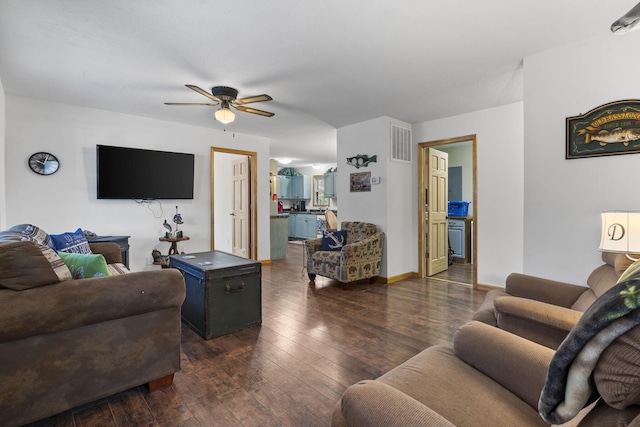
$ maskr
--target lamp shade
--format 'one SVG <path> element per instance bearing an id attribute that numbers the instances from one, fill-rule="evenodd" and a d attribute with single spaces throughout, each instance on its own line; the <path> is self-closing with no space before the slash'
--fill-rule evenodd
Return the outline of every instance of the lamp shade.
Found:
<path id="1" fill-rule="evenodd" d="M 227 124 L 233 122 L 235 118 L 235 115 L 230 109 L 223 106 L 218 110 L 215 112 L 214 116 L 216 120 L 221 122 L 222 123 Z"/>
<path id="2" fill-rule="evenodd" d="M 601 214 L 602 228 L 599 250 L 607 252 L 622 253 L 640 253 L 640 212 L 632 211 L 606 211 Z"/>

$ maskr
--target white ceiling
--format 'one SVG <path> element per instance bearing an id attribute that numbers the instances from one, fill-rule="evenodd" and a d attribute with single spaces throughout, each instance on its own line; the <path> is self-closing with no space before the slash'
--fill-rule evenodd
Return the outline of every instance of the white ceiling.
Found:
<path id="1" fill-rule="evenodd" d="M 268 93 L 275 100 L 250 106 L 276 113 L 272 119 L 239 112 L 227 130 L 272 138 L 272 157 L 292 157 L 299 164 L 335 162 L 335 128 L 387 115 L 412 124 L 523 100 L 522 59 L 529 55 L 588 38 L 611 35 L 609 25 L 635 5 L 638 0 L 335 0 L 313 1 L 289 0 L 254 1 L 242 0 L 0 0 L 0 77 L 7 93 L 219 129 L 224 125 L 213 120 L 213 107 L 166 107 L 163 102 L 208 102 L 204 97 L 183 86 L 191 83 L 207 90 L 221 84 L 239 89 L 239 97 Z M 618 61 L 594 54 L 594 60 Z"/>

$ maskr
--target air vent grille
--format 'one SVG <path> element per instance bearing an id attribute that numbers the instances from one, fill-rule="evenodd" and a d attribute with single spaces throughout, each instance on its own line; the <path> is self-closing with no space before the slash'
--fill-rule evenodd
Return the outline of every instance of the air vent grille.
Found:
<path id="1" fill-rule="evenodd" d="M 396 162 L 411 163 L 412 161 L 411 156 L 412 150 L 412 140 L 411 129 L 403 128 L 393 124 L 391 126 L 391 160 Z"/>

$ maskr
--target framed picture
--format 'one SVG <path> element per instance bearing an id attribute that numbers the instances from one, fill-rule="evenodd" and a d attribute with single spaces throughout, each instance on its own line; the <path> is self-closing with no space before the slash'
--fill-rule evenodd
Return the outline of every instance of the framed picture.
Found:
<path id="1" fill-rule="evenodd" d="M 371 192 L 371 172 L 360 172 L 358 173 L 350 173 L 350 192 Z"/>
<path id="2" fill-rule="evenodd" d="M 638 153 L 640 152 L 640 100 L 624 100 L 609 103 L 593 109 L 585 114 L 566 118 L 566 159 Z"/>

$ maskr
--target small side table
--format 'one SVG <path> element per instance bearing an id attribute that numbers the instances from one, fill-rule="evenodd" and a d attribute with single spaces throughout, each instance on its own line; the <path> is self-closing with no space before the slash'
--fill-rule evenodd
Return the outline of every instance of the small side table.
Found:
<path id="1" fill-rule="evenodd" d="M 92 237 L 87 237 L 88 243 L 111 242 L 117 243 L 120 247 L 122 253 L 122 257 L 123 263 L 129 269 L 129 245 L 128 240 L 131 236 L 94 236 Z"/>
<path id="2" fill-rule="evenodd" d="M 161 237 L 160 236 L 159 241 L 167 242 L 171 242 L 171 246 L 168 253 L 169 256 L 179 254 L 178 248 L 177 247 L 177 243 L 181 241 L 189 240 L 189 237 L 185 236 L 183 237 Z"/>
<path id="3" fill-rule="evenodd" d="M 161 261 L 157 261 L 152 264 L 159 265 L 163 268 L 165 268 L 169 266 L 168 256 L 180 254 L 177 247 L 177 243 L 181 241 L 189 240 L 190 237 L 184 236 L 182 237 L 160 237 L 158 241 L 165 242 L 170 242 L 171 244 L 167 257 L 167 260 Z"/>

